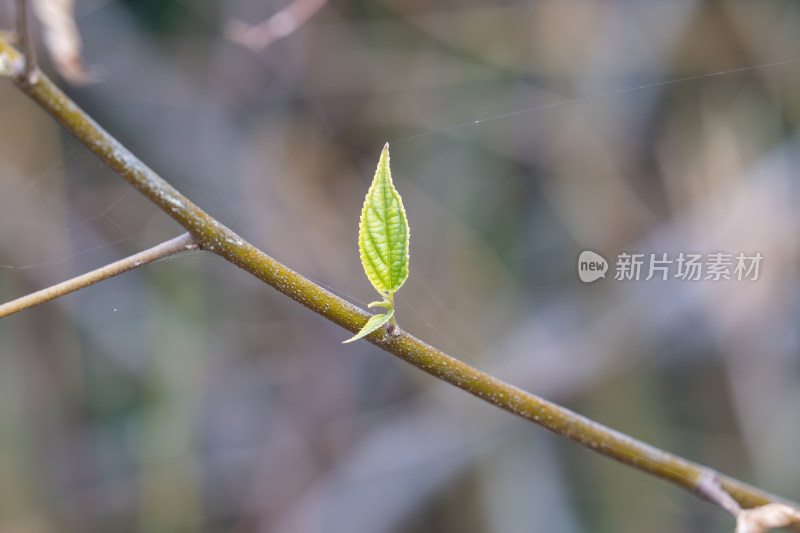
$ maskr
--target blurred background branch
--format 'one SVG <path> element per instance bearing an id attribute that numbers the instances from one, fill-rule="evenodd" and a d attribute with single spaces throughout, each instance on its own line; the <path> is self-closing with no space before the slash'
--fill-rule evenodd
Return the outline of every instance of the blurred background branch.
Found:
<path id="1" fill-rule="evenodd" d="M 89 67 L 84 63 L 82 55 L 82 40 L 75 21 L 74 0 L 18 0 L 21 9 L 32 1 L 35 13 L 42 26 L 44 43 L 56 69 L 61 76 L 71 84 L 79 85 L 101 81 L 101 70 L 97 67 Z M 28 36 L 31 31 L 27 30 L 22 33 Z M 26 46 L 23 50 L 26 56 L 28 51 Z M 32 47 L 29 52 L 34 52 Z"/>
<path id="2" fill-rule="evenodd" d="M 231 41 L 257 52 L 263 50 L 275 41 L 289 35 L 304 24 L 326 4 L 328 0 L 293 0 L 289 5 L 257 25 L 253 25 L 239 20 L 229 20 L 225 26 L 225 33 Z"/>

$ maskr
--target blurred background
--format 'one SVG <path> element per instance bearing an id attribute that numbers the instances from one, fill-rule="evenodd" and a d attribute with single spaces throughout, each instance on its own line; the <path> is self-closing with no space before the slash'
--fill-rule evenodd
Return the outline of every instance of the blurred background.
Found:
<path id="1" fill-rule="evenodd" d="M 193 201 L 276 259 L 361 307 L 376 297 L 360 265 L 356 242 L 359 212 L 383 144 L 390 140 L 393 176 L 410 218 L 411 276 L 396 298 L 401 327 L 469 364 L 645 441 L 794 500 L 800 500 L 800 364 L 798 259 L 800 139 L 800 4 L 790 1 L 341 1 L 288 3 L 284 0 L 76 0 L 75 13 L 85 60 L 101 81 L 74 85 L 55 73 L 37 20 L 34 35 L 42 66 L 90 115 Z M 341 345 L 350 335 L 212 254 L 192 253 L 165 260 L 0 321 L 0 529 L 3 533 L 342 532 L 731 532 L 732 518 L 679 489 L 585 450 L 420 372 L 365 342 Z M 144 199 L 10 84 L 0 78 L 0 301 L 9 300 L 106 264 L 178 235 L 183 230 Z M 668 253 L 762 253 L 757 281 L 614 280 L 614 260 L 618 253 Z M 607 278 L 586 285 L 577 278 L 577 255 L 589 248 L 612 262 Z M 280 12 L 269 27 L 286 36 L 254 50 L 240 43 L 243 23 L 257 24 Z M 13 29 L 14 1 L 0 0 L 0 29 Z M 291 16 L 319 8 L 318 12 L 292 31 Z"/>

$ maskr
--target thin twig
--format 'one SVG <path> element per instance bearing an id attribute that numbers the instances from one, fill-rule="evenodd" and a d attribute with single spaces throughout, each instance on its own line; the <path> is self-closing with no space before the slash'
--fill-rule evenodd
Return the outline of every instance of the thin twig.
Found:
<path id="1" fill-rule="evenodd" d="M 191 202 L 97 124 L 44 75 L 40 75 L 33 85 L 27 85 L 12 74 L 18 87 L 36 102 L 116 172 L 191 233 L 197 243 L 205 250 L 213 252 L 257 277 L 284 294 L 331 321 L 354 333 L 361 329 L 371 314 L 334 295 L 260 251 Z M 373 344 L 434 376 L 507 411 L 522 417 L 597 452 L 676 484 L 694 493 L 709 469 L 618 432 L 560 406 L 508 384 L 454 358 L 403 331 L 397 331 L 395 335 L 385 335 L 385 330 L 379 330 L 364 338 Z M 730 477 L 717 475 L 722 487 L 744 507 L 754 507 L 785 500 Z M 0 37 L 0 60 L 5 54 L 13 65 L 18 53 Z"/>
<path id="2" fill-rule="evenodd" d="M 743 509 L 739 504 L 720 484 L 714 472 L 710 472 L 702 478 L 697 487 L 697 494 L 727 510 L 736 519 L 736 528 L 735 533 L 763 533 L 770 529 L 791 527 L 795 530 L 800 524 L 800 510 L 781 503 L 772 503 L 750 509 Z"/>
<path id="3" fill-rule="evenodd" d="M 17 29 L 20 45 L 24 54 L 23 76 L 26 81 L 30 82 L 33 73 L 37 66 L 35 50 L 32 41 L 28 8 L 29 4 L 29 0 L 17 0 Z"/>
<path id="4" fill-rule="evenodd" d="M 255 26 L 245 22 L 237 20 L 232 20 L 227 23 L 225 29 L 225 34 L 231 41 L 255 51 L 261 51 L 274 42 L 291 34 L 304 24 L 326 4 L 328 0 L 294 0 L 291 4 Z"/>
<path id="5" fill-rule="evenodd" d="M 742 511 L 742 506 L 726 491 L 722 487 L 714 472 L 708 471 L 701 479 L 697 486 L 696 493 L 700 496 L 715 504 L 729 512 L 736 519 Z"/>
<path id="6" fill-rule="evenodd" d="M 197 246 L 189 233 L 185 233 L 177 237 L 151 248 L 71 279 L 0 305 L 0 318 L 46 302 L 56 298 L 110 278 L 138 267 L 183 251 L 197 249 Z"/>

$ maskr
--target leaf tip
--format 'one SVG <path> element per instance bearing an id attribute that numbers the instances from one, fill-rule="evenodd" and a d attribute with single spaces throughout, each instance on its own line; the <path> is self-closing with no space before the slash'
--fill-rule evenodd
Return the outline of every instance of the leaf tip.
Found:
<path id="1" fill-rule="evenodd" d="M 389 142 L 387 141 L 384 146 L 383 150 L 384 152 L 388 152 L 389 148 Z"/>

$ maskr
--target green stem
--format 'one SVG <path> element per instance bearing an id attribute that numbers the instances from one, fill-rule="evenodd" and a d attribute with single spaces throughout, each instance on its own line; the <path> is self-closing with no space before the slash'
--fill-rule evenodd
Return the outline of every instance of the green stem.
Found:
<path id="1" fill-rule="evenodd" d="M 389 330 L 393 335 L 397 331 L 398 327 L 396 319 L 396 312 L 389 320 L 388 325 L 389 323 Z M 388 296 L 388 301 L 390 305 L 389 309 L 394 311 L 394 293 L 389 291 Z"/>
<path id="2" fill-rule="evenodd" d="M 284 294 L 331 321 L 354 333 L 360 330 L 371 315 L 320 287 L 257 249 L 188 200 L 91 119 L 42 73 L 36 71 L 28 84 L 24 79 L 18 52 L 0 37 L 0 62 L 5 58 L 15 84 L 116 172 L 188 231 L 202 249 L 215 253 L 257 277 Z M 597 423 L 560 406 L 508 384 L 458 360 L 398 329 L 395 335 L 370 335 L 367 340 L 432 375 L 509 412 L 524 418 L 599 453 L 676 484 L 694 493 L 700 481 L 713 473 L 709 468 L 676 456 Z M 722 487 L 744 507 L 754 507 L 773 502 L 789 502 L 728 476 L 716 475 Z"/>

